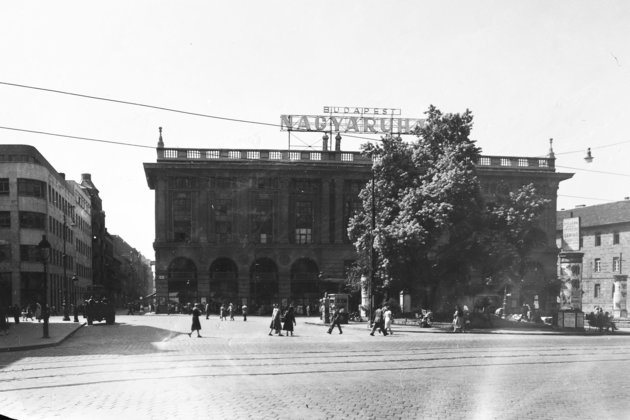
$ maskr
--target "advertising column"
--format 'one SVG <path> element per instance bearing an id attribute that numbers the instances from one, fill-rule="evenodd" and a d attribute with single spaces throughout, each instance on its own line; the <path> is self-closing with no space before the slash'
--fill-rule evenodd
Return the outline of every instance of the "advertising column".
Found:
<path id="1" fill-rule="evenodd" d="M 560 308 L 558 314 L 558 327 L 563 328 L 584 328 L 584 315 L 582 311 L 582 283 L 583 253 L 579 252 L 560 252 L 560 271 L 559 280 L 561 281 L 559 301 Z"/>

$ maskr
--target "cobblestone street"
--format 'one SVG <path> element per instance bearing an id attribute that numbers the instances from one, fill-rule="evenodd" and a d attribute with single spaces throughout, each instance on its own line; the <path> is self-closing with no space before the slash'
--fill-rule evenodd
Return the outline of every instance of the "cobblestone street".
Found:
<path id="1" fill-rule="evenodd" d="M 221 321 L 215 316 L 202 321 L 202 338 L 188 337 L 190 316 L 175 315 L 169 316 L 120 316 L 114 326 L 99 324 L 83 327 L 57 347 L 0 354 L 0 414 L 19 419 L 123 419 L 222 418 L 269 419 L 383 418 L 392 419 L 449 418 L 457 419 L 578 418 L 629 418 L 630 402 L 626 397 L 630 390 L 630 335 L 597 335 L 493 334 L 484 333 L 450 334 L 435 329 L 401 328 L 391 336 L 370 336 L 365 324 L 346 325 L 343 334 L 327 334 L 324 326 L 298 319 L 294 337 L 268 336 L 268 318 L 251 317 L 247 320 Z"/>

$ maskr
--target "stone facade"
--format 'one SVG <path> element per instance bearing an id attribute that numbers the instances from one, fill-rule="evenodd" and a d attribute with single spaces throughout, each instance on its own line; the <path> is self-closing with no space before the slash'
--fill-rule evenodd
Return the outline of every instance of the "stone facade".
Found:
<path id="1" fill-rule="evenodd" d="M 570 210 L 558 211 L 557 216 L 556 238 L 558 247 L 565 249 L 569 246 L 563 239 L 563 220 L 571 218 L 579 218 L 579 249 L 575 250 L 583 253 L 582 294 L 582 311 L 591 312 L 598 306 L 616 316 L 627 316 L 627 298 L 626 294 L 628 269 L 627 264 L 627 255 L 630 250 L 630 198 L 622 201 L 598 205 L 578 207 Z"/>
<path id="2" fill-rule="evenodd" d="M 358 193 L 371 176 L 371 162 L 358 152 L 328 151 L 205 149 L 166 148 L 161 138 L 157 150 L 157 163 L 144 163 L 149 188 L 155 191 L 155 214 L 156 288 L 158 301 L 162 310 L 168 301 L 181 303 L 206 301 L 215 307 L 223 303 L 263 305 L 273 302 L 316 305 L 323 292 L 337 292 L 346 278 L 345 270 L 355 259 L 355 251 L 346 234 L 346 224 L 354 209 L 361 204 Z M 499 188 L 516 188 L 531 181 L 553 202 L 549 210 L 541 219 L 541 229 L 547 234 L 548 246 L 537 251 L 544 276 L 555 276 L 557 251 L 554 238 L 556 194 L 559 182 L 572 176 L 555 172 L 554 158 L 527 158 L 483 156 L 476 165 L 486 195 L 490 196 Z"/>
<path id="3" fill-rule="evenodd" d="M 75 181 L 66 181 L 64 173 L 58 173 L 34 147 L 25 145 L 0 145 L 0 306 L 17 305 L 22 307 L 43 299 L 46 290 L 46 303 L 60 310 L 65 297 L 71 303 L 75 303 L 92 283 L 91 237 L 91 213 L 90 198 Z M 47 266 L 47 283 L 45 283 L 44 268 L 38 246 L 44 234 L 51 246 Z M 71 279 L 76 275 L 78 280 L 75 284 Z"/>

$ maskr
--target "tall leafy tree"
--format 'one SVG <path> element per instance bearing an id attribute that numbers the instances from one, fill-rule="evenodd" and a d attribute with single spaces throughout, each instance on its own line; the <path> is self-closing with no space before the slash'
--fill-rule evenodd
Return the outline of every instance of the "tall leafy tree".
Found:
<path id="1" fill-rule="evenodd" d="M 495 255 L 485 248 L 497 237 L 510 244 L 509 253 L 525 256 L 529 243 L 524 233 L 540 213 L 541 206 L 527 207 L 537 198 L 532 188 L 490 207 L 486 207 L 479 186 L 474 164 L 480 156 L 480 150 L 470 138 L 473 121 L 472 113 L 468 110 L 462 114 L 444 114 L 432 105 L 428 110 L 425 124 L 416 131 L 416 141 L 407 142 L 398 137 L 385 137 L 378 145 L 368 144 L 363 146 L 364 153 L 373 158 L 373 178 L 360 193 L 364 208 L 350 220 L 349 234 L 359 254 L 358 269 L 369 275 L 373 265 L 377 272 L 375 289 L 396 292 L 402 289 L 411 289 L 424 295 L 424 304 L 433 304 L 439 290 L 441 295 L 463 293 L 469 285 L 469 274 L 472 267 L 498 273 L 517 263 L 517 258 L 510 258 L 501 254 L 500 264 L 489 263 Z"/>

